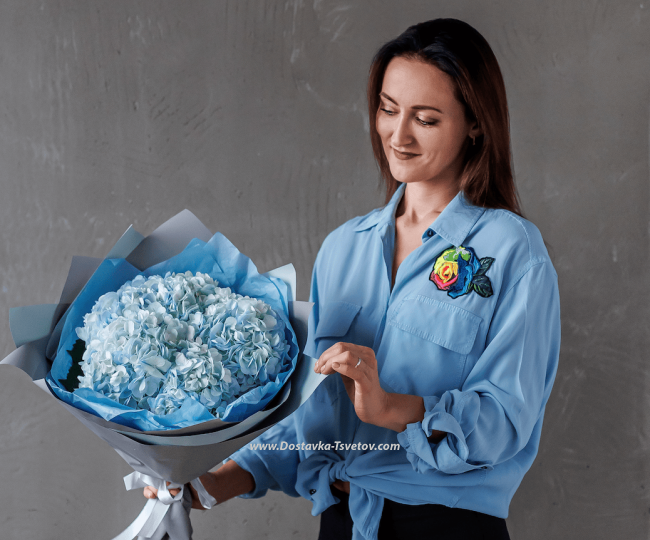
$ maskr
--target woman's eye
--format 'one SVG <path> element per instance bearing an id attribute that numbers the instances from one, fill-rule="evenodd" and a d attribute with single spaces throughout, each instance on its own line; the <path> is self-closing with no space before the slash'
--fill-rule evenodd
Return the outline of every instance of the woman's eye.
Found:
<path id="1" fill-rule="evenodd" d="M 437 120 L 425 120 L 421 118 L 417 117 L 416 118 L 418 122 L 419 123 L 424 126 L 432 126 L 436 124 L 437 122 Z"/>
<path id="2" fill-rule="evenodd" d="M 386 114 L 390 116 L 391 116 L 396 113 L 395 112 L 395 111 L 390 110 L 385 108 L 380 108 L 380 111 L 382 111 Z"/>

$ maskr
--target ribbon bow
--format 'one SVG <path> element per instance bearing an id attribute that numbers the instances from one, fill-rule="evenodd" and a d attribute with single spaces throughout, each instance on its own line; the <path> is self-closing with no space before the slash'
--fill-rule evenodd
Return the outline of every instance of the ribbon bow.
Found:
<path id="1" fill-rule="evenodd" d="M 189 514 L 191 507 L 191 492 L 185 489 L 184 485 L 172 483 L 168 485 L 164 480 L 137 472 L 134 472 L 124 478 L 126 489 L 130 490 L 152 486 L 158 490 L 157 499 L 150 499 L 139 515 L 129 527 L 112 540 L 133 540 L 136 536 L 140 539 L 155 540 L 162 540 L 167 534 L 170 540 L 191 540 L 192 530 Z M 203 508 L 210 509 L 218 502 L 207 492 L 198 477 L 190 482 L 197 492 Z M 179 493 L 175 497 L 169 493 L 169 489 L 180 489 Z"/>

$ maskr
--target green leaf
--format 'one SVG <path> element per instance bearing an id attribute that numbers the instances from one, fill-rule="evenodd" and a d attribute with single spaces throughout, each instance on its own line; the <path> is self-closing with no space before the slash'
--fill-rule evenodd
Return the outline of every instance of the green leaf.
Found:
<path id="1" fill-rule="evenodd" d="M 489 297 L 493 295 L 493 291 L 490 280 L 487 276 L 481 275 L 475 275 L 472 281 L 472 285 L 475 291 L 481 296 L 485 298 Z"/>
<path id="2" fill-rule="evenodd" d="M 443 253 L 443 260 L 450 262 L 456 262 L 458 257 L 458 255 L 455 250 L 456 249 L 452 248 L 447 250 Z"/>
<path id="3" fill-rule="evenodd" d="M 480 268 L 476 271 L 475 276 L 484 276 L 487 271 L 488 270 L 495 259 L 490 257 L 486 257 L 479 260 L 480 264 Z"/>
<path id="4" fill-rule="evenodd" d="M 66 379 L 60 379 L 59 381 L 65 388 L 69 392 L 73 392 L 79 385 L 78 377 L 83 376 L 83 372 L 81 365 L 83 361 L 82 357 L 86 349 L 85 343 L 82 339 L 78 339 L 71 350 L 67 351 L 70 355 L 72 359 L 72 363 Z"/>

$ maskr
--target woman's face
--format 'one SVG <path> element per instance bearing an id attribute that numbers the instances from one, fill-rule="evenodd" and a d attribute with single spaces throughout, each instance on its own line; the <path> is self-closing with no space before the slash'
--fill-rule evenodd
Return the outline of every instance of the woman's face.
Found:
<path id="1" fill-rule="evenodd" d="M 475 122 L 470 123 L 466 118 L 463 106 L 455 96 L 455 88 L 451 78 L 437 67 L 419 60 L 397 57 L 388 64 L 383 80 L 376 120 L 376 127 L 393 176 L 397 181 L 406 183 L 424 182 L 443 186 L 458 185 L 462 170 L 464 151 L 471 137 L 480 134 Z"/>

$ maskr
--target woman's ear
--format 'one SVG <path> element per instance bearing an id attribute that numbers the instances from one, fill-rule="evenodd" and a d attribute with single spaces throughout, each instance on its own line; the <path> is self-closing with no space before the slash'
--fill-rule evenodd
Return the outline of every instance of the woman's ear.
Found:
<path id="1" fill-rule="evenodd" d="M 470 139 L 474 139 L 484 134 L 480 126 L 476 120 L 472 125 L 468 134 L 468 135 Z"/>

